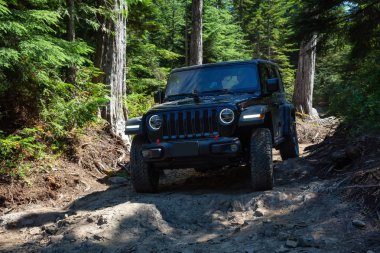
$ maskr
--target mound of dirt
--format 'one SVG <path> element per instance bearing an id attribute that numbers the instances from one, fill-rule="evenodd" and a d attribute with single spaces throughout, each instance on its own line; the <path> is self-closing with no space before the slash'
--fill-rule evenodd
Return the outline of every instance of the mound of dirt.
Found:
<path id="1" fill-rule="evenodd" d="M 379 217 L 376 218 L 380 219 L 380 151 L 380 136 L 376 135 L 365 135 L 355 138 L 348 138 L 348 130 L 341 125 L 332 136 L 327 136 L 323 142 L 307 147 L 305 154 L 308 160 L 315 161 L 319 164 L 319 169 L 317 173 L 319 177 L 324 179 L 329 178 L 336 178 L 336 183 L 328 190 L 339 191 L 343 192 L 345 196 L 353 200 L 362 206 L 368 208 L 370 213 Z"/>
<path id="2" fill-rule="evenodd" d="M 30 175 L 25 180 L 19 180 L 9 177 L 0 178 L 0 213 L 6 213 L 18 208 L 23 205 L 28 204 L 37 204 L 42 202 L 50 201 L 51 205 L 58 206 L 62 206 L 81 196 L 89 194 L 92 192 L 106 189 L 105 180 L 108 176 L 117 174 L 122 170 L 122 165 L 127 162 L 129 158 L 121 140 L 109 134 L 106 126 L 97 125 L 89 127 L 83 130 L 82 134 L 79 134 L 73 144 L 70 155 L 60 157 L 54 160 L 53 159 L 37 162 L 33 165 Z"/>
<path id="3" fill-rule="evenodd" d="M 335 131 L 340 124 L 340 120 L 334 117 L 330 117 L 321 119 L 320 118 L 316 119 L 312 119 L 304 117 L 298 115 L 296 122 L 297 126 L 297 131 L 299 143 L 304 144 L 315 143 L 319 143 L 323 141 L 327 136 L 331 136 Z"/>
<path id="4" fill-rule="evenodd" d="M 84 134 L 80 136 L 78 144 L 75 150 L 75 160 L 81 167 L 92 173 L 93 172 L 103 174 L 112 174 L 125 164 L 125 163 L 129 158 L 122 140 L 109 134 L 104 128 L 89 128 L 84 131 Z"/>

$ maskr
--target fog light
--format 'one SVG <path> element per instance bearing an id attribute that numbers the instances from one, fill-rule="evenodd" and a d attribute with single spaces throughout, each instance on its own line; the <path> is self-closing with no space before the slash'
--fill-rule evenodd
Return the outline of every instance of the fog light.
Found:
<path id="1" fill-rule="evenodd" d="M 237 152 L 238 150 L 238 146 L 236 144 L 232 144 L 231 146 L 230 144 L 230 150 L 233 152 Z"/>
<path id="2" fill-rule="evenodd" d="M 162 150 L 161 148 L 155 148 L 157 149 L 153 149 L 143 150 L 142 153 L 143 158 L 147 159 L 154 158 L 159 158 L 161 156 Z"/>

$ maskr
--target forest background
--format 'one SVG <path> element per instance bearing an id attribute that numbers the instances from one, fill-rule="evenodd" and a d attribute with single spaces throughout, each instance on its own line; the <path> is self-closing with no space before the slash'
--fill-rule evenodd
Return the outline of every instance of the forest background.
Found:
<path id="1" fill-rule="evenodd" d="M 126 19 L 126 38 L 123 49 L 117 49 L 126 53 L 125 94 L 122 94 L 127 117 L 140 116 L 153 105 L 152 92 L 164 88 L 170 69 L 189 65 L 192 27 L 192 0 L 130 0 L 126 2 L 118 0 L 0 0 L 0 175 L 24 177 L 35 160 L 62 155 L 69 150 L 76 138 L 87 124 L 103 124 L 98 117 L 112 100 L 106 70 L 107 62 L 99 64 L 105 48 L 116 35 L 117 20 Z M 380 130 L 380 1 L 362 0 L 348 1 L 306 0 L 208 0 L 203 2 L 203 64 L 230 60 L 269 59 L 279 64 L 286 88 L 288 100 L 292 100 L 300 51 L 303 42 L 317 36 L 315 78 L 313 104 L 323 115 L 334 115 L 342 118 L 353 134 Z"/>

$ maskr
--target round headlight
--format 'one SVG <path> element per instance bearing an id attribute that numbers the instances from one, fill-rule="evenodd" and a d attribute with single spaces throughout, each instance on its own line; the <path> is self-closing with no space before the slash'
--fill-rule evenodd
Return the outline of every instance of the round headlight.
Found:
<path id="1" fill-rule="evenodd" d="M 150 117 L 148 123 L 149 121 L 149 124 L 150 128 L 154 130 L 158 130 L 160 129 L 162 124 L 162 120 L 160 116 L 156 115 L 154 115 Z"/>
<path id="2" fill-rule="evenodd" d="M 235 116 L 233 110 L 229 109 L 230 108 L 226 108 L 220 111 L 219 118 L 221 123 L 227 125 L 231 124 L 234 120 Z"/>

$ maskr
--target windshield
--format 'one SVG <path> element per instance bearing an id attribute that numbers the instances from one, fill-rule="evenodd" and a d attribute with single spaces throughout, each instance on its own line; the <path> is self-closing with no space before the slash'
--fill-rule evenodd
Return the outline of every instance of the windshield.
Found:
<path id="1" fill-rule="evenodd" d="M 243 65 L 234 65 L 211 67 L 196 69 L 185 70 L 172 73 L 169 78 L 166 90 L 166 97 L 174 96 L 178 95 L 196 93 L 202 95 L 202 93 L 223 92 L 227 93 L 230 92 L 256 92 L 260 91 L 260 86 L 258 77 L 258 73 L 256 65 L 241 64 Z"/>

